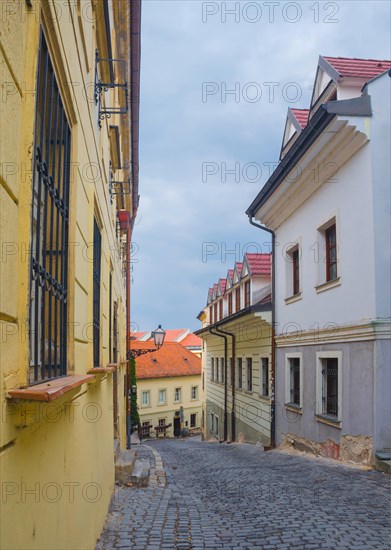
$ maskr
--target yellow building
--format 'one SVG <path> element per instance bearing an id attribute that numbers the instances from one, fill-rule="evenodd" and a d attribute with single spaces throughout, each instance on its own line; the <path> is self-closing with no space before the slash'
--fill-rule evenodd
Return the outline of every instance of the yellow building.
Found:
<path id="1" fill-rule="evenodd" d="M 192 432 L 200 432 L 201 424 L 201 359 L 179 343 L 173 342 L 166 342 L 159 350 L 139 356 L 136 360 L 137 396 L 139 407 L 140 422 L 143 429 L 143 436 L 154 436 L 158 434 L 170 436 L 178 436 Z M 140 347 L 145 342 L 139 342 Z"/>
<path id="2" fill-rule="evenodd" d="M 123 385 L 127 369 L 126 328 L 129 324 L 129 269 L 131 229 L 138 205 L 138 119 L 140 0 L 54 2 L 50 0 L 3 1 L 0 26 L 1 100 L 0 170 L 1 240 L 0 284 L 1 364 L 0 368 L 2 425 L 0 447 L 2 494 L 0 547 L 10 549 L 92 549 L 101 531 L 113 491 L 114 477 L 114 438 L 118 438 L 123 449 L 126 444 L 126 407 Z"/>
<path id="3" fill-rule="evenodd" d="M 268 448 L 273 445 L 273 394 L 271 327 L 271 254 L 246 254 L 242 263 L 237 262 L 232 270 L 228 271 L 226 279 L 221 279 L 209 290 L 207 304 L 204 310 L 197 317 L 202 323 L 202 328 L 195 333 L 204 340 L 204 350 L 202 355 L 203 403 L 203 437 L 207 439 L 216 439 L 220 441 L 237 441 L 259 443 Z"/>

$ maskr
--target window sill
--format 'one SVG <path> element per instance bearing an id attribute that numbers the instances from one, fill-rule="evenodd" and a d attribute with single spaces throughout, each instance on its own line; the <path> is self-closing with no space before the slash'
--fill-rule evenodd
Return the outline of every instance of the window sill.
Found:
<path id="1" fill-rule="evenodd" d="M 53 401 L 61 397 L 66 393 L 78 388 L 86 383 L 91 382 L 95 379 L 94 375 L 90 375 L 80 375 L 68 376 L 56 379 L 23 389 L 17 389 L 9 390 L 7 396 L 9 399 L 49 402 Z"/>
<path id="2" fill-rule="evenodd" d="M 97 367 L 93 368 L 86 372 L 89 374 L 102 374 L 113 373 L 117 370 L 118 366 L 117 364 L 109 364 L 105 367 Z"/>
<path id="3" fill-rule="evenodd" d="M 249 395 L 252 395 L 253 394 L 253 390 L 246 390 L 243 392 Z"/>
<path id="4" fill-rule="evenodd" d="M 341 281 L 339 276 L 338 278 L 315 286 L 316 293 L 320 293 L 336 287 L 341 285 Z"/>
<path id="5" fill-rule="evenodd" d="M 285 304 L 287 305 L 296 302 L 300 300 L 302 300 L 302 296 L 301 291 L 299 294 L 293 295 L 289 297 L 285 298 Z"/>
<path id="6" fill-rule="evenodd" d="M 341 429 L 342 427 L 342 422 L 334 417 L 323 415 L 316 414 L 315 416 L 317 420 L 318 421 L 333 427 Z"/>
<path id="7" fill-rule="evenodd" d="M 271 399 L 270 396 L 266 395 L 259 395 L 259 397 L 261 401 L 269 404 Z"/>
<path id="8" fill-rule="evenodd" d="M 290 403 L 286 403 L 285 406 L 286 409 L 292 412 L 294 412 L 298 414 L 303 414 L 303 408 L 299 405 L 294 404 Z"/>
<path id="9" fill-rule="evenodd" d="M 163 403 L 158 403 L 158 407 L 163 407 L 167 405 L 167 403 L 165 402 Z"/>

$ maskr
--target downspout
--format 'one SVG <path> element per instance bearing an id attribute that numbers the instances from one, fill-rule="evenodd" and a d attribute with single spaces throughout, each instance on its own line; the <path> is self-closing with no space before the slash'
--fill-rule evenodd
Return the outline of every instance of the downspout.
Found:
<path id="1" fill-rule="evenodd" d="M 252 215 L 248 213 L 249 223 L 257 228 L 265 231 L 272 235 L 272 311 L 272 323 L 271 346 L 271 378 L 272 382 L 271 395 L 271 448 L 275 448 L 275 372 L 275 302 L 275 235 L 274 231 L 256 223 L 252 219 Z"/>
<path id="2" fill-rule="evenodd" d="M 224 354 L 225 358 L 224 371 L 224 380 L 225 384 L 224 391 L 224 437 L 223 441 L 227 441 L 227 358 L 228 352 L 227 345 L 228 347 L 227 341 L 227 337 L 217 332 L 213 332 L 213 329 L 209 328 L 210 333 L 224 339 Z"/>
<path id="3" fill-rule="evenodd" d="M 232 355 L 231 376 L 232 398 L 231 424 L 231 442 L 234 442 L 236 438 L 236 429 L 235 406 L 235 370 L 236 356 L 235 358 L 236 352 L 236 338 L 235 334 L 228 332 L 216 327 L 216 330 L 228 336 L 232 337 Z M 225 379 L 227 385 L 227 362 L 226 366 Z M 228 394 L 227 387 L 226 389 Z"/>

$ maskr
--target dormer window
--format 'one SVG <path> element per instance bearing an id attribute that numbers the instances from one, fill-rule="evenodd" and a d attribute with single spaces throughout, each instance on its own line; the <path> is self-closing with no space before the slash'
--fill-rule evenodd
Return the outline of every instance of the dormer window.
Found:
<path id="1" fill-rule="evenodd" d="M 213 321 L 213 308 L 211 305 L 209 308 L 209 314 L 210 322 L 212 325 Z"/>
<path id="2" fill-rule="evenodd" d="M 240 311 L 241 307 L 241 300 L 240 291 L 240 287 L 238 287 L 235 292 L 235 300 L 236 312 Z"/>
<path id="3" fill-rule="evenodd" d="M 217 304 L 216 302 L 214 305 L 214 322 L 217 322 L 218 319 L 217 314 L 218 316 Z"/>
<path id="4" fill-rule="evenodd" d="M 245 305 L 244 303 L 245 308 L 250 307 L 250 281 L 247 281 L 245 284 L 244 288 L 245 296 Z"/>
<path id="5" fill-rule="evenodd" d="M 223 302 L 222 298 L 219 302 L 219 319 L 222 320 L 223 318 Z"/>
<path id="6" fill-rule="evenodd" d="M 233 294 L 231 291 L 228 295 L 228 314 L 229 316 L 232 315 L 233 311 Z"/>

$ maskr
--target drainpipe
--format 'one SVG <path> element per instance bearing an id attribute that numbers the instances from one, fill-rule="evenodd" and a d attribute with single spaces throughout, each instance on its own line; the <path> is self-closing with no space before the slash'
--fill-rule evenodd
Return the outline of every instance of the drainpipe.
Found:
<path id="1" fill-rule="evenodd" d="M 232 337 L 232 354 L 231 377 L 232 399 L 231 424 L 231 442 L 234 442 L 236 438 L 236 429 L 235 406 L 235 368 L 236 356 L 235 358 L 236 350 L 236 338 L 235 334 L 228 332 L 216 327 L 217 331 L 228 336 Z M 226 370 L 225 374 L 226 388 L 228 394 L 227 383 L 227 361 L 225 366 Z"/>
<path id="2" fill-rule="evenodd" d="M 271 291 L 272 299 L 272 321 L 271 350 L 271 370 L 272 388 L 271 397 L 271 448 L 275 448 L 275 384 L 276 386 L 275 377 L 275 306 L 275 235 L 274 231 L 256 223 L 252 219 L 252 215 L 248 213 L 249 223 L 257 228 L 267 232 L 272 235 L 272 293 Z"/>
<path id="3" fill-rule="evenodd" d="M 224 354 L 225 358 L 224 371 L 224 437 L 223 441 L 227 441 L 227 357 L 228 353 L 227 346 L 227 337 L 217 332 L 213 332 L 213 329 L 209 328 L 209 332 L 212 334 L 224 339 Z"/>

